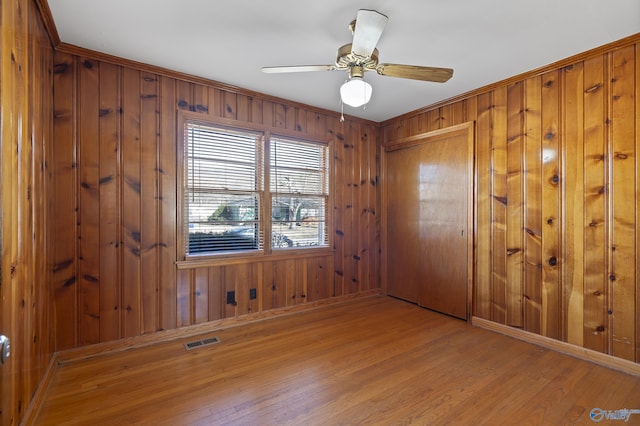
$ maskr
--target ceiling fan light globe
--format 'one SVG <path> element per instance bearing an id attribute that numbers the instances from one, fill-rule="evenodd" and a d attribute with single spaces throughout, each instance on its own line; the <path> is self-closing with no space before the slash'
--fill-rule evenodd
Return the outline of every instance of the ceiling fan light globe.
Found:
<path id="1" fill-rule="evenodd" d="M 359 107 L 368 103 L 370 100 L 372 93 L 372 86 L 359 77 L 353 77 L 342 85 L 340 89 L 340 93 L 342 102 L 352 107 Z"/>

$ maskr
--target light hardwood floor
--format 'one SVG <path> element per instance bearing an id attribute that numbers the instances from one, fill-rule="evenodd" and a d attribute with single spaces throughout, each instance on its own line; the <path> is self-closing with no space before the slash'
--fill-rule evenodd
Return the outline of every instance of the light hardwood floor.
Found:
<path id="1" fill-rule="evenodd" d="M 184 341 L 173 341 L 58 366 L 46 393 L 36 425 L 111 425 L 134 424 L 167 425 L 272 425 L 279 424 L 312 425 L 349 425 L 532 424 L 595 424 L 588 417 L 592 409 L 640 409 L 640 379 L 469 325 L 464 322 L 388 297 L 374 296 L 244 325 L 226 328 L 201 337 L 218 336 L 220 343 L 188 351 L 183 348 Z M 628 424 L 640 424 L 640 414 L 634 414 Z"/>

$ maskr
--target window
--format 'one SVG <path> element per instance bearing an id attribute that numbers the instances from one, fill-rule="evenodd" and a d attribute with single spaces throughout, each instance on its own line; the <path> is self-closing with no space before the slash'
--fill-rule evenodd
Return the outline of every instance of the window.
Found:
<path id="1" fill-rule="evenodd" d="M 264 248 L 260 221 L 263 181 L 261 162 L 261 146 L 262 134 L 247 132 L 240 132 L 192 123 L 187 123 L 186 129 L 185 208 L 185 217 L 188 230 L 188 241 L 185 253 L 194 254 L 235 250 L 255 250 Z"/>
<path id="2" fill-rule="evenodd" d="M 325 144 L 271 136 L 262 132 L 231 129 L 187 119 L 184 123 L 183 204 L 185 255 L 209 255 L 243 251 L 263 251 L 328 246 L 327 213 L 329 202 L 329 147 Z"/>
<path id="3" fill-rule="evenodd" d="M 328 178 L 328 148 L 322 145 L 285 139 L 272 138 L 270 142 L 270 180 L 272 231 L 272 244 L 273 248 L 292 247 L 319 246 L 328 245 L 328 236 L 326 228 L 326 215 L 329 191 Z"/>

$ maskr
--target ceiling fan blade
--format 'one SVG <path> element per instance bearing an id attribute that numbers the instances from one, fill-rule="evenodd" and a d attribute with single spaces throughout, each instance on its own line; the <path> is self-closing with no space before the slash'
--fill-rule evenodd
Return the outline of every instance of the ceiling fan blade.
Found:
<path id="1" fill-rule="evenodd" d="M 376 11 L 372 10 L 360 9 L 357 14 L 352 45 L 352 53 L 364 57 L 370 57 L 374 50 L 386 25 L 388 17 Z"/>
<path id="2" fill-rule="evenodd" d="M 285 73 L 302 72 L 325 71 L 331 71 L 337 69 L 335 65 L 306 65 L 302 66 L 285 66 L 267 67 L 263 67 L 262 70 L 265 73 Z"/>
<path id="3" fill-rule="evenodd" d="M 453 74 L 453 69 L 447 68 L 440 68 L 408 65 L 390 64 L 381 64 L 376 67 L 376 72 L 380 75 L 419 80 L 444 83 L 449 80 Z"/>

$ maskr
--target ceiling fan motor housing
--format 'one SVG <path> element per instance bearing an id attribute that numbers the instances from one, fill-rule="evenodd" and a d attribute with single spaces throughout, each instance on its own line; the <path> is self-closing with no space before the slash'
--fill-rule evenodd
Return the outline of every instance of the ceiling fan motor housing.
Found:
<path id="1" fill-rule="evenodd" d="M 336 64 L 337 69 L 348 69 L 352 67 L 360 67 L 371 70 L 375 70 L 378 64 L 378 50 L 375 48 L 370 57 L 363 57 L 352 52 L 352 44 L 346 44 L 338 49 Z"/>

